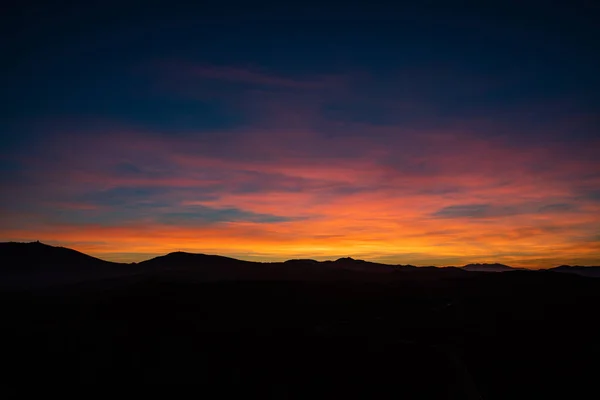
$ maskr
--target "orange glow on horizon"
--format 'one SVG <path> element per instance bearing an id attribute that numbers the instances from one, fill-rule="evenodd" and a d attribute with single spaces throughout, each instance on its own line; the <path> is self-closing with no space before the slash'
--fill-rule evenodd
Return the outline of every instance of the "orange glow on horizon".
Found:
<path id="1" fill-rule="evenodd" d="M 480 262 L 499 262 L 519 267 L 544 268 L 562 264 L 600 264 L 600 203 L 592 196 L 582 198 L 581 189 L 600 187 L 599 177 L 591 173 L 599 164 L 592 156 L 576 162 L 555 163 L 560 148 L 517 150 L 498 140 L 477 140 L 475 135 L 451 133 L 405 135 L 399 141 L 392 131 L 372 129 L 381 137 L 372 143 L 362 136 L 339 142 L 303 132 L 287 134 L 263 146 L 264 131 L 240 134 L 240 144 L 254 143 L 249 154 L 244 146 L 231 149 L 240 158 L 221 159 L 204 155 L 207 145 L 132 133 L 62 138 L 80 152 L 63 151 L 49 157 L 41 145 L 39 156 L 30 160 L 42 178 L 40 183 L 15 197 L 39 199 L 32 210 L 6 213 L 0 235 L 3 240 L 40 241 L 70 247 L 107 260 L 136 261 L 178 250 L 214 254 L 264 261 L 304 258 L 324 259 L 347 256 L 388 263 L 444 266 Z M 403 151 L 406 144 L 420 150 L 424 154 Z M 114 172 L 115 166 L 122 166 L 127 159 L 125 172 Z M 368 149 L 361 155 L 354 155 L 361 146 Z M 571 176 L 580 176 L 575 186 Z M 313 153 L 318 148 L 324 155 Z"/>

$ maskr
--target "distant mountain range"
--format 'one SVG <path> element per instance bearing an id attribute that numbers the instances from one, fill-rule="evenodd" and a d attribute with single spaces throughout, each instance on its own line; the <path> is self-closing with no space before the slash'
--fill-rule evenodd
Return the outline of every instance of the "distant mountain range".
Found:
<path id="1" fill-rule="evenodd" d="M 549 269 L 550 271 L 575 274 L 588 277 L 600 277 L 600 266 L 576 266 L 562 265 L 557 267 Z"/>
<path id="2" fill-rule="evenodd" d="M 524 269 L 522 268 L 516 268 L 512 267 L 502 264 L 497 263 L 489 264 L 473 263 L 475 264 L 467 264 L 461 268 L 468 271 L 489 272 L 503 272 L 512 271 L 518 269 Z"/>
<path id="3" fill-rule="evenodd" d="M 523 269 L 500 264 L 470 264 L 460 267 L 418 267 L 411 265 L 392 265 L 355 259 L 348 257 L 338 259 L 334 261 L 318 261 L 310 259 L 295 259 L 282 262 L 254 262 L 214 255 L 174 252 L 137 263 L 119 263 L 102 260 L 68 248 L 51 246 L 39 242 L 25 243 L 8 242 L 0 244 L 0 259 L 2 263 L 0 270 L 0 276 L 5 283 L 34 280 L 49 284 L 54 282 L 75 281 L 151 273 L 189 278 L 195 280 L 346 280 L 350 279 L 371 280 L 382 280 L 408 277 L 419 278 L 439 278 L 462 276 L 466 273 L 507 272 Z M 590 277 L 600 277 L 600 267 L 590 267 L 561 265 L 544 271 L 575 274 Z"/>

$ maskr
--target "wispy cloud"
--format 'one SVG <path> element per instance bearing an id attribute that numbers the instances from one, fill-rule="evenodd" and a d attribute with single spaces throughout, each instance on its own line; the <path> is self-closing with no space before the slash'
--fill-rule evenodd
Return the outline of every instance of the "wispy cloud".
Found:
<path id="1" fill-rule="evenodd" d="M 191 207 L 187 207 L 179 211 L 162 213 L 156 216 L 155 221 L 160 224 L 183 226 L 197 225 L 204 226 L 211 223 L 232 222 L 272 223 L 291 221 L 296 218 L 250 212 L 235 208 L 216 208 L 197 205 Z"/>
<path id="2" fill-rule="evenodd" d="M 340 81 L 340 77 L 328 76 L 301 78 L 290 77 L 275 73 L 271 73 L 254 68 L 244 68 L 227 66 L 205 65 L 198 65 L 186 63 L 177 63 L 169 65 L 180 74 L 182 73 L 191 79 L 196 78 L 212 80 L 218 80 L 237 83 L 260 86 L 285 88 L 292 89 L 320 89 L 331 85 Z"/>
<path id="3" fill-rule="evenodd" d="M 444 207 L 434 212 L 431 216 L 442 218 L 497 218 L 508 217 L 527 214 L 548 214 L 555 215 L 559 213 L 573 212 L 577 210 L 577 205 L 566 203 L 551 204 L 527 203 L 520 203 L 518 204 L 503 205 L 485 204 L 475 204 L 453 205 Z"/>

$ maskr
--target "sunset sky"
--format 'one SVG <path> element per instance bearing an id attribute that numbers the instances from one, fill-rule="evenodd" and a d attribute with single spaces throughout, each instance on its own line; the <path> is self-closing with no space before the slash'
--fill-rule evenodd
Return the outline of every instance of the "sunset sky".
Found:
<path id="1" fill-rule="evenodd" d="M 217 254 L 264 261 L 303 257 L 330 259 L 345 256 L 392 263 L 424 265 L 460 265 L 471 262 L 498 262 L 537 269 L 563 264 L 600 265 L 600 61 L 598 7 L 579 0 L 551 10 L 533 4 L 477 8 L 418 7 L 390 10 L 361 9 L 356 7 L 305 9 L 275 4 L 255 11 L 233 5 L 206 9 L 171 0 L 160 8 L 108 1 L 89 8 L 87 2 L 68 8 L 15 8 L 3 30 L 5 63 L 2 67 L 0 138 L 0 241 L 39 241 L 73 248 L 107 260 L 137 261 L 176 250 Z"/>

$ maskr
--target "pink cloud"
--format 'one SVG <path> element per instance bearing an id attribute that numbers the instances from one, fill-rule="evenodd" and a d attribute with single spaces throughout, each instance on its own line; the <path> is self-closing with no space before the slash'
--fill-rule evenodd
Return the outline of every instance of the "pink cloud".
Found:
<path id="1" fill-rule="evenodd" d="M 182 247 L 202 251 L 270 254 L 274 256 L 357 253 L 390 259 L 396 254 L 420 254 L 423 262 L 445 256 L 469 262 L 488 257 L 494 261 L 510 260 L 534 267 L 544 257 L 563 263 L 581 256 L 592 262 L 599 261 L 594 254 L 598 240 L 590 242 L 600 221 L 599 203 L 579 196 L 581 187 L 600 187 L 600 161 L 594 157 L 598 142 L 571 150 L 559 144 L 515 146 L 502 136 L 481 137 L 480 130 L 486 126 L 413 131 L 400 127 L 348 124 L 348 134 L 335 136 L 311 127 L 262 127 L 229 132 L 199 132 L 193 135 L 164 136 L 156 133 L 114 129 L 92 132 L 67 132 L 38 147 L 25 162 L 38 180 L 15 190 L 20 198 L 40 198 L 49 210 L 70 209 L 81 213 L 108 213 L 120 210 L 79 200 L 77 196 L 120 188 L 153 188 L 152 198 L 131 200 L 131 206 L 148 199 L 165 205 L 121 226 L 104 226 L 90 222 L 77 224 L 46 219 L 33 231 L 30 227 L 3 229 L 0 235 L 6 238 L 54 239 L 67 243 L 79 240 L 109 242 L 103 252 L 162 252 Z M 166 211 L 194 211 L 194 207 L 233 208 L 247 212 L 289 217 L 289 221 L 267 223 L 232 221 L 193 226 L 174 226 L 156 222 L 154 213 Z M 504 213 L 492 212 L 481 218 L 437 218 L 436 213 L 445 208 L 480 204 L 517 211 Z M 568 211 L 536 212 L 537 208 L 559 204 L 574 204 Z"/>
<path id="2" fill-rule="evenodd" d="M 345 79 L 341 76 L 325 75 L 301 79 L 263 71 L 256 68 L 248 68 L 202 64 L 196 64 L 181 62 L 169 62 L 161 64 L 162 69 L 172 74 L 190 79 L 196 78 L 212 80 L 217 80 L 254 85 L 294 89 L 320 89 L 337 85 Z"/>

